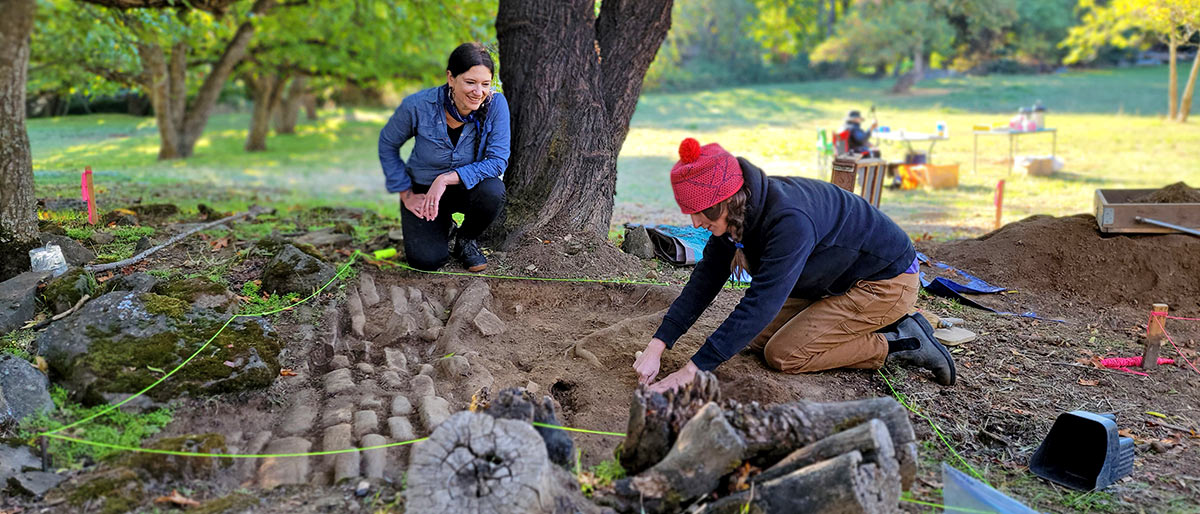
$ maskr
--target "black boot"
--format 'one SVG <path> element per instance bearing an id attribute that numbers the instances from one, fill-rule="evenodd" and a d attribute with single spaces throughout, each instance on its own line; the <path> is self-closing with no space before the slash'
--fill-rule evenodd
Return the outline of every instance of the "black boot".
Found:
<path id="1" fill-rule="evenodd" d="M 894 331 L 883 332 L 889 344 L 889 354 L 886 362 L 919 367 L 931 371 L 939 384 L 949 386 L 956 382 L 956 368 L 950 353 L 933 335 L 933 328 L 924 317 L 918 314 L 909 314 L 894 324 Z"/>
<path id="2" fill-rule="evenodd" d="M 476 241 L 472 239 L 457 239 L 456 237 L 453 254 L 462 264 L 464 268 L 471 272 L 479 272 L 484 271 L 487 267 L 487 259 L 480 250 Z"/>

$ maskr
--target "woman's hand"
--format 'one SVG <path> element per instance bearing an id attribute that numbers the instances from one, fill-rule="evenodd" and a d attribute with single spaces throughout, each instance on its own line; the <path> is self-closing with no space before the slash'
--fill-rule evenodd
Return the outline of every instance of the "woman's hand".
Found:
<path id="1" fill-rule="evenodd" d="M 666 346 L 664 342 L 654 337 L 648 344 L 646 348 L 636 359 L 633 368 L 638 372 L 640 384 L 651 384 L 656 377 L 660 369 L 660 357 Z"/>
<path id="2" fill-rule="evenodd" d="M 424 219 L 423 211 L 423 207 L 425 203 L 425 195 L 421 194 L 416 194 L 409 190 L 400 193 L 401 202 L 404 207 L 418 217 Z"/>
<path id="3" fill-rule="evenodd" d="M 424 219 L 431 221 L 435 220 L 439 214 L 440 201 L 448 185 L 460 184 L 461 180 L 456 171 L 451 171 L 442 174 L 435 178 L 425 196 L 423 211 L 426 215 Z"/>
<path id="4" fill-rule="evenodd" d="M 686 365 L 658 382 L 651 385 L 649 390 L 661 393 L 671 390 L 677 389 L 692 382 L 699 369 L 690 359 Z"/>

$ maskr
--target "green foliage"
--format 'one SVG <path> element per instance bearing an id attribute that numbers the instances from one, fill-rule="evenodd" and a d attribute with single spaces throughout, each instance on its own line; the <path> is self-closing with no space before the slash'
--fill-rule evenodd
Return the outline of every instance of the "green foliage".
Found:
<path id="1" fill-rule="evenodd" d="M 116 226 L 108 230 L 114 237 L 113 242 L 97 247 L 97 260 L 111 262 L 125 259 L 133 256 L 137 241 L 144 237 L 149 237 L 155 233 L 155 229 L 151 227 L 139 226 Z"/>
<path id="2" fill-rule="evenodd" d="M 241 313 L 247 315 L 267 313 L 290 307 L 300 300 L 300 296 L 294 292 L 281 296 L 277 294 L 263 294 L 259 281 L 248 281 L 243 284 L 241 294 L 247 302 L 243 307 Z"/>
<path id="3" fill-rule="evenodd" d="M 835 35 L 821 44 L 812 54 L 815 61 L 844 61 L 860 66 L 886 67 L 890 65 L 897 66 L 916 52 L 948 54 L 954 43 L 955 31 L 947 12 L 939 10 L 934 2 L 926 0 L 886 0 L 878 2 L 860 2 L 851 14 L 839 20 Z"/>
<path id="4" fill-rule="evenodd" d="M 31 329 L 16 329 L 0 337 L 0 353 L 11 354 L 28 361 L 32 361 L 33 344 L 36 339 L 36 333 Z"/>
<path id="5" fill-rule="evenodd" d="M 1082 23 L 1070 29 L 1068 36 L 1060 45 L 1071 50 L 1064 60 L 1068 63 L 1087 62 L 1096 58 L 1100 50 L 1109 45 L 1121 48 L 1144 48 L 1156 40 L 1173 45 L 1187 42 L 1200 27 L 1200 0 L 1114 0 L 1110 2 L 1097 2 L 1093 0 L 1079 0 L 1078 8 L 1082 15 Z"/>
<path id="6" fill-rule="evenodd" d="M 75 438 L 108 444 L 138 447 L 148 437 L 158 432 L 173 419 L 171 408 L 160 408 L 137 414 L 130 413 L 118 409 L 72 429 L 64 434 Z M 18 438 L 29 440 L 35 438 L 39 432 L 56 429 L 106 409 L 106 405 L 86 407 L 71 401 L 67 390 L 54 385 L 51 389 L 51 397 L 56 407 L 55 412 L 38 414 L 23 421 L 18 428 Z M 122 452 L 119 450 L 69 442 L 53 438 L 48 438 L 50 453 L 55 467 L 77 469 L 87 464 Z"/>
<path id="7" fill-rule="evenodd" d="M 626 472 L 619 462 L 618 457 L 606 460 L 595 466 L 590 467 L 584 472 L 580 461 L 581 452 L 577 451 L 576 456 L 575 473 L 584 495 L 590 498 L 598 488 L 611 486 L 615 481 L 626 477 Z"/>
<path id="8" fill-rule="evenodd" d="M 67 236 L 77 240 L 84 240 L 89 238 L 95 231 L 92 227 L 67 227 L 65 230 Z"/>

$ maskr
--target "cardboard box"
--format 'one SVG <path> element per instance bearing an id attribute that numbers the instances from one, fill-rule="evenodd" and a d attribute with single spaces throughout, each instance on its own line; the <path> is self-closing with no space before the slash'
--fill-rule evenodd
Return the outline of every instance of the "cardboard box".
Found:
<path id="1" fill-rule="evenodd" d="M 958 187 L 959 166 L 958 162 L 953 164 L 944 164 L 940 165 L 932 164 L 916 165 L 908 167 L 910 172 L 916 179 L 920 185 L 930 187 L 934 189 L 952 189 Z"/>
<path id="2" fill-rule="evenodd" d="M 1034 176 L 1051 176 L 1054 172 L 1054 159 L 1050 157 L 1026 157 L 1017 160 L 1014 164 L 1014 169 L 1019 173 Z"/>

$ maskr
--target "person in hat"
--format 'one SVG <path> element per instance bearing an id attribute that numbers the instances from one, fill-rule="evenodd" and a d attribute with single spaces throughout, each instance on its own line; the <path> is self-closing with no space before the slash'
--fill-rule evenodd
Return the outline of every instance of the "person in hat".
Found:
<path id="1" fill-rule="evenodd" d="M 933 329 L 923 316 L 911 314 L 920 288 L 915 250 L 907 234 L 887 216 L 860 197 L 824 181 L 795 177 L 768 176 L 744 158 L 736 158 L 715 142 L 703 146 L 689 137 L 680 145 L 680 158 L 669 174 L 675 198 L 683 213 L 691 216 L 693 224 L 712 233 L 686 286 L 668 310 L 652 339 L 633 365 L 641 382 L 660 392 L 689 383 L 699 370 L 711 370 L 747 347 L 761 354 L 770 367 L 791 374 L 839 368 L 878 369 L 888 362 L 928 369 L 939 384 L 953 385 L 957 375 L 950 352 L 933 337 Z M 682 368 L 657 381 L 661 357 L 690 328 L 724 286 L 731 273 L 750 275 L 750 285 L 736 308 Z"/>
<path id="2" fill-rule="evenodd" d="M 860 126 L 864 120 L 859 110 L 850 110 L 847 114 L 842 131 L 848 132 L 847 148 L 849 153 L 858 153 L 870 151 L 872 150 L 869 140 L 872 132 L 878 125 L 877 121 L 872 124 L 870 129 L 864 131 Z"/>

